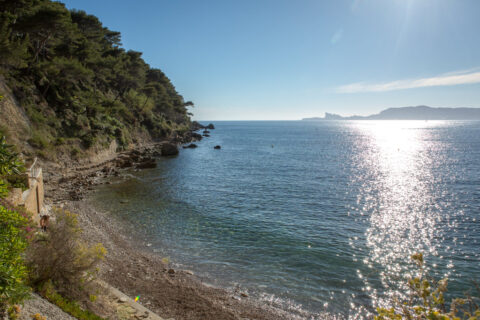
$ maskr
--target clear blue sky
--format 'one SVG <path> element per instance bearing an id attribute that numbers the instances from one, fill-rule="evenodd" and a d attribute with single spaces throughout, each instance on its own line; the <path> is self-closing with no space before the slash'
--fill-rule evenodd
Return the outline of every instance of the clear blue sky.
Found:
<path id="1" fill-rule="evenodd" d="M 107 28 L 122 32 L 122 43 L 125 48 L 141 51 L 147 63 L 163 70 L 186 100 L 192 100 L 196 105 L 193 111 L 197 120 L 297 119 L 310 116 L 323 116 L 325 111 L 345 115 L 375 113 L 385 108 L 414 105 L 480 107 L 480 1 L 474 0 L 197 0 L 65 0 L 66 7 L 84 10 L 99 17 Z"/>

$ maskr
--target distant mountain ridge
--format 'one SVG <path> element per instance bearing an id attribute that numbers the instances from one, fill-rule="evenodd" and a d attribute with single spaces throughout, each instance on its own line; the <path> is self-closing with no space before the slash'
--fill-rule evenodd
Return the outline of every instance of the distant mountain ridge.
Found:
<path id="1" fill-rule="evenodd" d="M 437 108 L 426 106 L 412 106 L 408 107 L 389 108 L 377 114 L 366 116 L 355 116 L 343 117 L 337 114 L 325 113 L 325 117 L 321 118 L 322 117 L 303 118 L 302 120 L 308 120 L 312 121 L 319 120 L 480 120 L 480 108 Z"/>

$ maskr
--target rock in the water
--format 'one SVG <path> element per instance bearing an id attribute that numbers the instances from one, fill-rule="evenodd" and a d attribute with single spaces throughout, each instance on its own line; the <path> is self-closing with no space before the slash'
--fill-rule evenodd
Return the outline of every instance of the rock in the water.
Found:
<path id="1" fill-rule="evenodd" d="M 186 148 L 197 148 L 197 145 L 193 143 L 190 144 L 186 146 L 183 146 L 184 150 Z"/>
<path id="2" fill-rule="evenodd" d="M 207 130 L 205 130 L 204 129 L 203 134 L 207 134 L 211 132 Z"/>
<path id="3" fill-rule="evenodd" d="M 215 147 L 214 145 L 214 149 L 221 149 L 221 146 L 220 145 L 216 145 Z"/>
<path id="4" fill-rule="evenodd" d="M 177 155 L 179 152 L 176 144 L 170 143 L 163 143 L 161 147 L 161 155 L 164 156 L 170 156 Z"/>
<path id="5" fill-rule="evenodd" d="M 211 129 L 215 129 L 214 125 L 211 123 L 209 124 L 204 128 Z"/>
<path id="6" fill-rule="evenodd" d="M 210 137 L 210 135 L 206 133 L 204 133 L 203 136 L 206 137 Z"/>

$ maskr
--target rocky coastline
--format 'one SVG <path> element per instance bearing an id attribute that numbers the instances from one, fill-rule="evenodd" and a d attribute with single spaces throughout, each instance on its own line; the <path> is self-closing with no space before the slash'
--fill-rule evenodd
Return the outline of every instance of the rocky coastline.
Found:
<path id="1" fill-rule="evenodd" d="M 47 203 L 52 206 L 61 207 L 76 213 L 83 230 L 83 236 L 86 241 L 92 244 L 101 242 L 109 252 L 100 268 L 100 279 L 117 288 L 131 297 L 141 296 L 141 303 L 165 319 L 292 319 L 291 315 L 275 308 L 261 303 L 241 292 L 212 287 L 205 284 L 189 270 L 179 270 L 149 249 L 148 245 L 109 214 L 98 210 L 93 206 L 90 196 L 98 185 L 111 183 L 108 178 L 122 175 L 130 170 L 140 170 L 154 168 L 158 157 L 178 155 L 178 145 L 185 145 L 199 140 L 203 137 L 195 131 L 208 128 L 199 125 L 182 137 L 160 142 L 144 144 L 119 153 L 107 160 L 87 165 L 59 169 L 46 168 L 45 186 Z M 102 314 L 101 306 L 91 306 L 97 313 Z M 208 129 L 214 129 L 212 124 Z"/>

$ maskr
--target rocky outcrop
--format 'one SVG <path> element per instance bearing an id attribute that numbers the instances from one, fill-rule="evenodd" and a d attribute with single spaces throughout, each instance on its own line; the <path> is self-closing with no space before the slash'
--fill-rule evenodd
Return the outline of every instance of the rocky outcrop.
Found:
<path id="1" fill-rule="evenodd" d="M 202 135 L 198 133 L 194 132 L 191 132 L 190 134 L 192 138 L 192 141 L 200 141 L 202 139 Z"/>
<path id="2" fill-rule="evenodd" d="M 179 152 L 179 151 L 176 144 L 167 142 L 168 143 L 163 143 L 161 146 L 161 155 L 164 156 L 173 156 L 178 154 Z"/>
<path id="3" fill-rule="evenodd" d="M 196 141 L 200 141 L 202 139 L 202 135 L 198 133 L 191 131 L 186 133 L 185 133 L 183 137 L 180 142 L 185 143 Z"/>
<path id="4" fill-rule="evenodd" d="M 211 122 L 210 124 L 209 124 L 204 128 L 208 129 L 212 129 L 211 130 L 216 128 L 214 126 Z"/>
<path id="5" fill-rule="evenodd" d="M 192 131 L 196 131 L 202 129 L 203 129 L 206 127 L 202 125 L 198 122 L 196 121 L 193 121 L 190 128 L 191 128 Z"/>
<path id="6" fill-rule="evenodd" d="M 197 148 L 198 146 L 196 144 L 192 143 L 186 146 L 183 146 L 184 149 L 191 148 Z"/>

